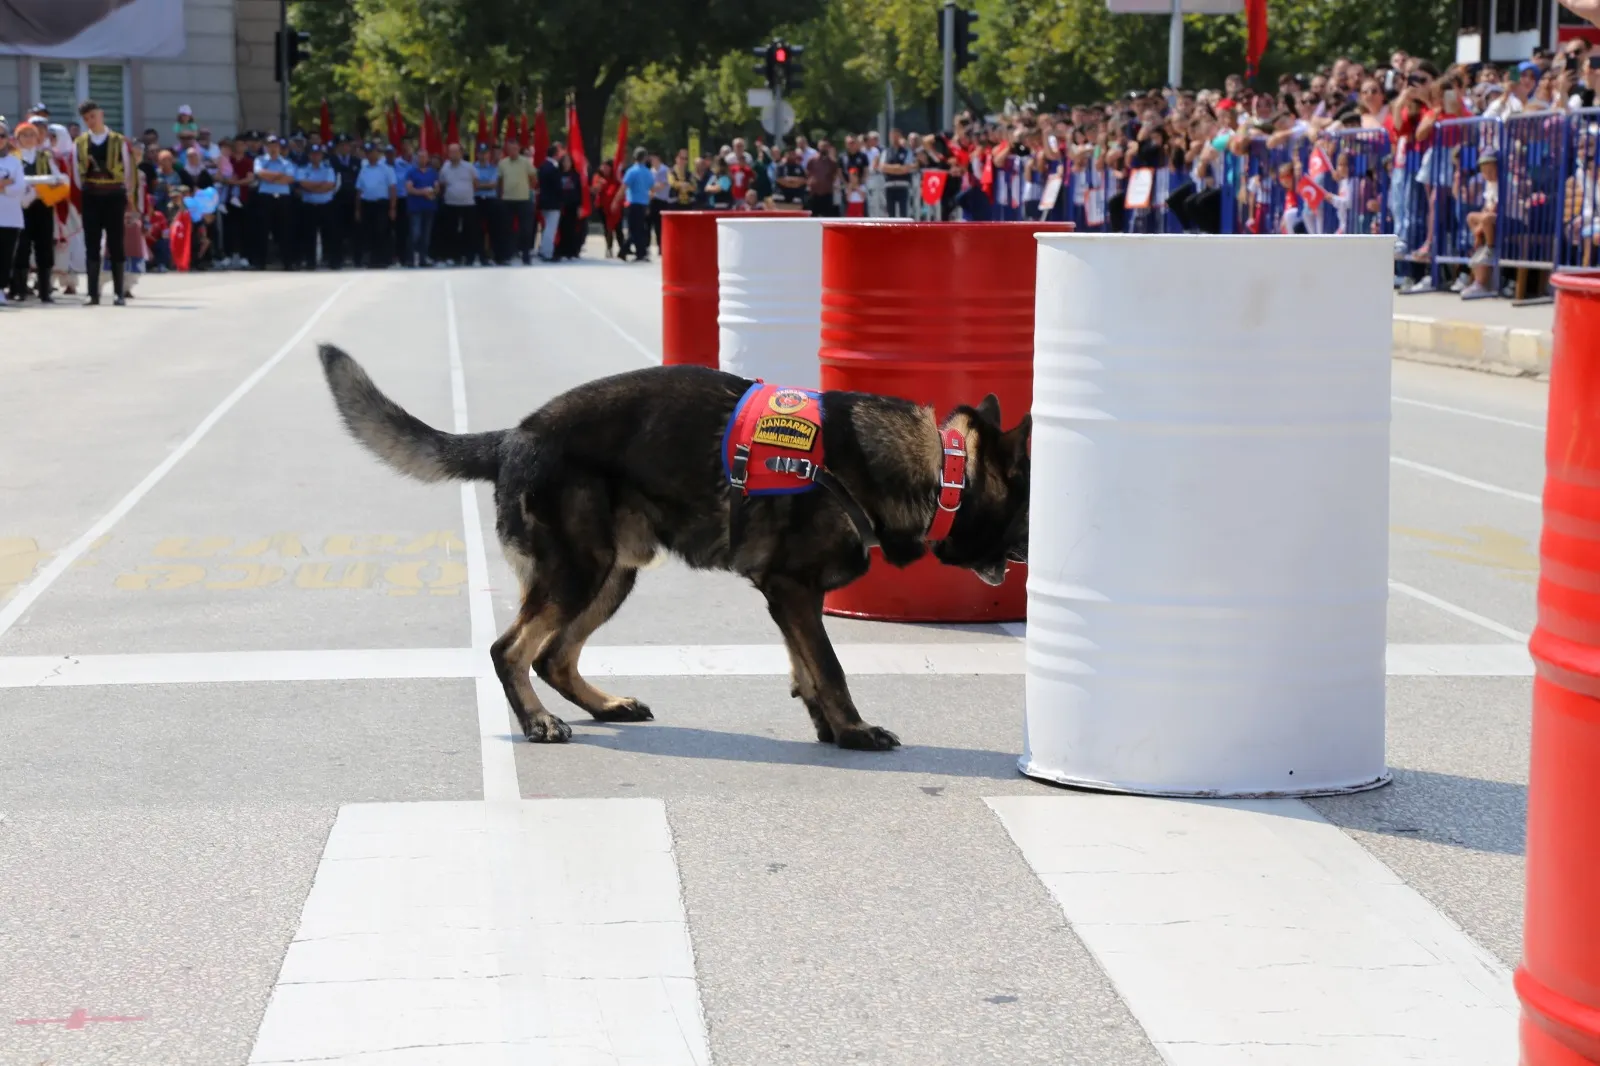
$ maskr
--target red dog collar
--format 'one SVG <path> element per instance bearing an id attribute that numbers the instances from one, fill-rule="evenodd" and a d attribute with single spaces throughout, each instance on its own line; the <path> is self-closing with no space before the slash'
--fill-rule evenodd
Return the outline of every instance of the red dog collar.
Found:
<path id="1" fill-rule="evenodd" d="M 960 430 L 946 429 L 940 433 L 943 453 L 938 504 L 927 534 L 928 541 L 940 541 L 948 537 L 959 509 L 966 484 L 967 458 L 964 437 Z"/>

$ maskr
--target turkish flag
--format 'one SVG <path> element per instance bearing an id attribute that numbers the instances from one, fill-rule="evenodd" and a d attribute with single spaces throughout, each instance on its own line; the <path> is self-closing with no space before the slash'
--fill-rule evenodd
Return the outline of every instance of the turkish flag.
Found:
<path id="1" fill-rule="evenodd" d="M 542 103 L 536 110 L 533 126 L 532 141 L 528 140 L 528 132 L 527 119 L 525 113 L 522 120 L 523 144 L 533 146 L 533 158 L 535 165 L 540 164 L 546 156 L 550 141 L 547 122 Z"/>
<path id="2" fill-rule="evenodd" d="M 448 113 L 444 141 L 444 148 L 454 144 L 460 144 L 459 125 L 456 110 L 452 107 Z"/>
<path id="3" fill-rule="evenodd" d="M 1301 177 L 1295 188 L 1295 192 L 1308 209 L 1319 209 L 1326 197 L 1325 189 L 1308 173 Z"/>
<path id="4" fill-rule="evenodd" d="M 628 119 L 625 110 L 620 117 L 619 124 L 616 152 L 614 160 L 614 177 L 620 179 L 622 171 L 627 165 Z"/>
<path id="5" fill-rule="evenodd" d="M 567 114 L 567 127 L 568 149 L 572 156 L 573 168 L 579 178 L 581 197 L 579 218 L 587 218 L 591 212 L 590 192 L 588 184 L 588 164 L 583 144 L 578 115 L 575 104 L 569 104 Z"/>
<path id="6" fill-rule="evenodd" d="M 333 129 L 329 105 L 325 97 L 321 99 L 319 119 L 319 130 L 321 141 L 325 146 L 330 145 L 333 139 Z"/>
<path id="7" fill-rule="evenodd" d="M 948 172 L 937 170 L 928 170 L 923 172 L 921 186 L 921 193 L 924 204 L 933 205 L 941 202 L 948 177 Z"/>
<path id="8" fill-rule="evenodd" d="M 406 135 L 406 127 L 397 96 L 392 98 L 391 108 L 388 117 L 388 135 L 389 143 L 397 148 Z"/>
<path id="9" fill-rule="evenodd" d="M 1244 0 L 1247 20 L 1246 77 L 1252 79 L 1256 76 L 1260 59 L 1266 50 L 1268 37 L 1267 0 Z"/>
<path id="10" fill-rule="evenodd" d="M 1322 148 L 1318 147 L 1313 150 L 1307 164 L 1306 173 L 1314 179 L 1320 179 L 1323 175 L 1331 173 L 1333 169 L 1329 160 Z"/>
<path id="11" fill-rule="evenodd" d="M 186 272 L 190 270 L 191 262 L 191 241 L 192 223 L 189 213 L 186 209 L 178 212 L 169 232 L 169 247 L 173 261 L 174 269 L 179 272 Z"/>
<path id="12" fill-rule="evenodd" d="M 485 110 L 480 106 L 477 124 L 476 133 L 473 146 L 473 159 L 477 162 L 479 145 L 487 145 L 491 143 L 488 138 L 488 118 Z"/>
<path id="13" fill-rule="evenodd" d="M 431 105 L 425 102 L 424 109 L 424 117 L 421 147 L 432 155 L 441 155 L 443 151 L 443 138 L 437 118 L 431 110 Z"/>

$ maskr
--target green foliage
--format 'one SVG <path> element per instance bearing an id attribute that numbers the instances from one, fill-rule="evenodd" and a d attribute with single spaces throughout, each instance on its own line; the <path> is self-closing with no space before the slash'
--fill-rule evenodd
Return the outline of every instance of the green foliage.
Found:
<path id="1" fill-rule="evenodd" d="M 441 116 L 453 104 L 465 118 L 494 100 L 497 87 L 509 104 L 542 91 L 558 137 L 565 95 L 574 93 L 592 159 L 610 156 L 623 103 L 630 116 L 631 142 L 669 150 L 684 145 L 693 127 L 707 144 L 760 133 L 758 114 L 746 104 L 746 90 L 761 84 L 749 49 L 777 34 L 805 47 L 806 86 L 791 99 L 803 130 L 833 133 L 873 126 L 890 83 L 900 110 L 924 106 L 936 113 L 943 69 L 937 43 L 937 0 L 616 0 L 602 8 L 583 0 L 294 0 L 291 22 L 313 34 L 313 59 L 296 70 L 292 105 L 299 125 L 313 123 L 320 98 L 327 96 L 340 127 L 380 123 L 390 95 L 398 95 L 413 122 L 427 98 Z M 1092 102 L 1165 83 L 1168 18 L 1109 14 L 1103 0 L 969 0 L 980 14 L 977 62 L 960 76 L 964 97 L 994 110 L 1007 101 Z M 1269 0 L 1269 44 L 1257 85 L 1274 85 L 1282 72 L 1308 73 L 1342 54 L 1373 65 L 1398 48 L 1444 62 L 1452 44 L 1454 0 Z M 1188 16 L 1185 25 L 1185 84 L 1219 87 L 1227 74 L 1242 72 L 1245 32 L 1243 16 Z"/>

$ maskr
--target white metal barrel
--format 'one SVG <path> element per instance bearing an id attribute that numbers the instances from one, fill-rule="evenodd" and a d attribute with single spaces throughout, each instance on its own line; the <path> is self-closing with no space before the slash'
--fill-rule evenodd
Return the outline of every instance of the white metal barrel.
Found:
<path id="1" fill-rule="evenodd" d="M 1158 795 L 1233 796 L 1333 793 L 1372 787 L 1387 780 L 1384 744 L 1393 241 L 1385 237 L 1040 235 L 1038 260 L 1027 630 L 1025 774 L 1063 784 Z"/>
<path id="2" fill-rule="evenodd" d="M 719 268 L 719 364 L 722 370 L 776 384 L 815 389 L 819 387 L 822 219 L 810 217 L 780 218 L 753 216 L 749 219 L 733 218 L 717 220 Z"/>

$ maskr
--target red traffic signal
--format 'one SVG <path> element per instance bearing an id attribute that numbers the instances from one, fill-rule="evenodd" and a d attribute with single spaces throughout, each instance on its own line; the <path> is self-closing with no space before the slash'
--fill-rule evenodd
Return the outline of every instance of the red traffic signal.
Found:
<path id="1" fill-rule="evenodd" d="M 773 57 L 776 63 L 781 65 L 787 62 L 788 54 L 786 48 L 779 46 L 774 49 Z"/>

